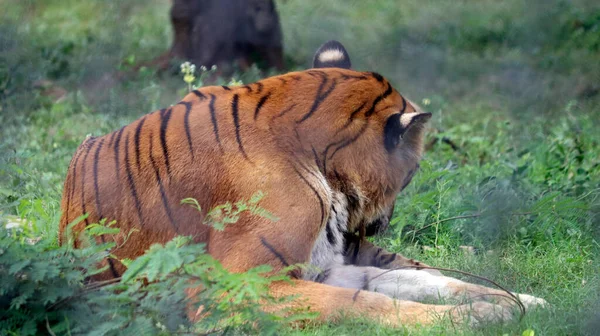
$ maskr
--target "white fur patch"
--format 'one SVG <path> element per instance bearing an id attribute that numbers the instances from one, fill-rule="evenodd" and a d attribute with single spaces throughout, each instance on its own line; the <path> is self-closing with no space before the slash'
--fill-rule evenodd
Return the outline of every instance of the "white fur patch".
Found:
<path id="1" fill-rule="evenodd" d="M 448 277 L 438 276 L 425 272 L 412 269 L 414 270 L 399 270 L 383 273 L 369 282 L 368 290 L 382 293 L 391 297 L 404 300 L 419 301 L 430 299 L 447 298 L 451 296 L 451 291 L 448 285 L 451 281 Z"/>
<path id="2" fill-rule="evenodd" d="M 337 61 L 342 60 L 345 58 L 344 54 L 341 50 L 337 49 L 330 49 L 320 53 L 318 57 L 320 62 L 324 63 L 333 62 Z"/>
<path id="3" fill-rule="evenodd" d="M 402 125 L 402 126 L 406 128 L 410 124 L 414 117 L 418 116 L 419 115 L 423 113 L 417 112 L 413 112 L 411 113 L 406 113 L 402 114 L 400 118 L 400 122 Z"/>
<path id="4" fill-rule="evenodd" d="M 346 231 L 348 219 L 347 203 L 345 195 L 339 192 L 333 192 L 331 199 L 331 206 L 328 220 L 321 230 L 313 248 L 311 253 L 310 266 L 303 274 L 304 279 L 314 281 L 321 272 L 326 271 L 339 265 L 343 265 L 344 260 L 343 256 L 344 242 L 343 233 Z M 330 234 L 328 238 L 328 226 Z"/>
<path id="5" fill-rule="evenodd" d="M 438 276 L 418 270 L 396 270 L 392 271 L 373 267 L 362 267 L 351 265 L 342 265 L 332 269 L 329 276 L 323 283 L 335 286 L 347 288 L 360 289 L 381 293 L 393 298 L 404 300 L 421 301 L 428 299 L 448 298 L 452 296 L 452 292 L 448 285 L 449 283 L 457 280 L 442 276 Z"/>

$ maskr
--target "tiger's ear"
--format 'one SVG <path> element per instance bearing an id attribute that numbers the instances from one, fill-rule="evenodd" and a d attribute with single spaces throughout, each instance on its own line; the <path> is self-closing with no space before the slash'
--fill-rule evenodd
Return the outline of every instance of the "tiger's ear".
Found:
<path id="1" fill-rule="evenodd" d="M 412 112 L 410 113 L 403 113 L 400 117 L 400 123 L 403 128 L 406 132 L 409 128 L 417 124 L 424 124 L 431 118 L 432 114 L 427 112 Z"/>
<path id="2" fill-rule="evenodd" d="M 425 112 L 411 112 L 402 114 L 398 113 L 394 114 L 389 117 L 384 127 L 384 144 L 387 150 L 391 152 L 396 148 L 407 131 L 414 126 L 419 125 L 423 125 L 431 118 L 432 114 Z"/>
<path id="3" fill-rule="evenodd" d="M 418 105 L 408 99 L 405 100 L 414 108 L 415 112 L 403 113 L 400 118 L 400 123 L 406 132 L 411 126 L 412 126 L 418 123 L 423 124 L 427 122 L 431 118 L 432 114 L 431 113 L 423 112 L 423 109 Z"/>
<path id="4" fill-rule="evenodd" d="M 313 63 L 313 68 L 328 68 L 334 67 L 338 68 L 351 69 L 351 62 L 348 54 L 346 50 L 343 45 L 339 41 L 332 40 L 323 44 L 317 51 L 314 56 Z"/>

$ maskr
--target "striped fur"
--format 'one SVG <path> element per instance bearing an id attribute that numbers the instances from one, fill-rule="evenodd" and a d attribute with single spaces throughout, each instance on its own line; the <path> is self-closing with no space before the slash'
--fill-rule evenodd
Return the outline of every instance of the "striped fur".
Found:
<path id="1" fill-rule="evenodd" d="M 337 68 L 325 68 L 291 73 L 240 87 L 208 87 L 192 92 L 176 105 L 148 114 L 116 131 L 104 136 L 86 139 L 71 164 L 65 184 L 61 230 L 79 215 L 89 213 L 84 225 L 104 219 L 115 220 L 124 232 L 134 229 L 139 230 L 116 256 L 132 258 L 139 255 L 154 242 L 165 242 L 177 234 L 193 235 L 197 241 L 207 241 L 216 256 L 226 253 L 218 250 L 217 243 L 229 233 L 212 232 L 207 226 L 198 225 L 205 214 L 179 204 L 182 198 L 195 197 L 204 210 L 220 204 L 245 198 L 259 189 L 267 193 L 264 208 L 277 201 L 270 211 L 295 202 L 303 194 L 319 216 L 314 228 L 306 230 L 306 246 L 310 246 L 329 215 L 332 198 L 310 182 L 314 175 L 324 180 L 332 190 L 342 192 L 342 185 L 360 191 L 360 207 L 349 216 L 348 230 L 355 230 L 361 222 L 377 219 L 393 202 L 396 195 L 415 166 L 421 150 L 421 127 L 412 128 L 413 138 L 391 153 L 384 148 L 384 124 L 391 115 L 417 111 L 380 75 Z M 289 261 L 305 262 L 310 254 L 309 249 L 305 251 L 290 251 Z M 298 183 L 299 195 L 276 184 L 289 180 Z M 261 219 L 241 217 L 252 226 Z M 257 258 L 264 262 L 272 262 L 270 254 Z M 286 213 L 275 211 L 275 215 L 285 218 Z M 239 266 L 244 269 L 251 265 Z"/>
<path id="2" fill-rule="evenodd" d="M 332 317 L 335 312 L 351 306 L 353 312 L 393 323 L 426 323 L 435 320 L 432 314 L 450 313 L 452 306 L 419 304 L 406 301 L 393 302 L 389 296 L 423 297 L 416 293 L 402 294 L 387 280 L 370 281 L 369 276 L 398 265 L 415 265 L 419 263 L 385 251 L 361 239 L 370 223 L 387 223 L 397 196 L 410 180 L 421 158 L 424 124 L 430 116 L 406 99 L 382 75 L 335 67 L 350 63 L 346 52 L 330 52 L 330 48 L 340 48 L 340 43 L 334 43 L 322 48 L 327 57 L 317 57 L 319 68 L 272 77 L 248 85 L 207 87 L 193 91 L 173 106 L 148 114 L 110 134 L 87 138 L 76 152 L 70 164 L 64 186 L 60 235 L 63 240 L 67 225 L 85 212 L 90 216 L 74 227 L 75 236 L 84 226 L 104 219 L 116 221 L 123 234 L 136 230 L 113 254 L 119 259 L 138 257 L 154 243 L 165 243 L 177 235 L 190 235 L 197 242 L 206 243 L 208 252 L 231 271 L 240 272 L 262 264 L 269 264 L 276 270 L 291 265 L 308 263 L 314 267 L 295 274 L 294 286 L 275 282 L 270 289 L 277 295 L 301 294 L 323 318 Z M 225 203 L 249 198 L 259 190 L 266 194 L 259 204 L 280 219 L 276 222 L 244 212 L 238 221 L 219 231 L 202 224 L 208 210 Z M 409 287 L 430 292 L 437 286 L 450 296 L 461 291 L 480 291 L 452 280 L 428 278 L 442 274 L 416 273 L 432 285 Z M 109 269 L 95 279 L 120 276 L 126 268 L 116 260 L 108 260 Z M 183 198 L 196 198 L 203 212 L 180 203 Z M 490 314 L 493 305 L 477 305 L 478 314 Z M 99 238 L 103 241 L 120 238 L 108 235 Z M 386 289 L 384 294 L 371 292 L 377 287 Z M 357 297 L 356 289 L 368 290 Z M 445 284 L 458 286 L 453 290 Z"/>

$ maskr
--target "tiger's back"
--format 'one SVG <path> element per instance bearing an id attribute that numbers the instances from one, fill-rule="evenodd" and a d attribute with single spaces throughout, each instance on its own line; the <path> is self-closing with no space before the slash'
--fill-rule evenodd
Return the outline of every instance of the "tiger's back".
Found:
<path id="1" fill-rule="evenodd" d="M 230 225 L 223 233 L 201 223 L 208 210 L 225 202 L 246 199 L 258 190 L 267 193 L 260 206 L 278 215 L 294 216 L 294 209 L 298 209 L 297 220 L 303 222 L 307 209 L 315 216 L 314 221 L 321 224 L 311 227 L 302 227 L 303 233 L 296 239 L 314 241 L 329 215 L 331 188 L 354 188 L 359 199 L 370 200 L 347 220 L 351 230 L 367 218 L 374 219 L 394 202 L 397 186 L 408 172 L 391 174 L 380 168 L 390 165 L 389 158 L 373 149 L 384 141 L 383 133 L 386 120 L 392 112 L 411 113 L 414 109 L 381 75 L 336 68 L 323 68 L 291 73 L 236 87 L 206 87 L 188 94 L 179 104 L 146 115 L 110 134 L 86 139 L 72 160 L 65 184 L 62 204 L 61 237 L 68 223 L 86 212 L 88 217 L 74 228 L 75 232 L 103 218 L 116 221 L 123 234 L 137 229 L 114 253 L 118 258 L 134 258 L 140 255 L 153 243 L 164 243 L 176 235 L 192 235 L 197 242 L 205 242 L 209 252 L 233 270 L 244 270 L 252 266 L 239 254 L 254 253 L 253 263 L 277 263 L 270 251 L 257 252 L 255 246 L 261 246 L 261 237 L 285 237 L 293 228 L 277 222 L 267 228 L 252 224 L 260 220 L 246 214 L 244 224 Z M 289 263 L 306 262 L 310 256 L 312 244 L 299 244 L 285 251 Z M 414 143 L 414 153 L 400 159 L 408 162 L 409 168 L 420 154 L 420 143 Z M 299 194 L 291 187 L 290 176 L 309 186 Z M 185 198 L 194 198 L 199 202 L 202 212 L 179 202 Z M 250 247 L 237 253 L 230 252 L 237 243 Z M 125 268 L 112 264 L 113 276 L 120 274 Z M 356 188 L 354 184 L 366 182 L 371 186 Z M 387 195 L 380 192 L 389 188 Z"/>

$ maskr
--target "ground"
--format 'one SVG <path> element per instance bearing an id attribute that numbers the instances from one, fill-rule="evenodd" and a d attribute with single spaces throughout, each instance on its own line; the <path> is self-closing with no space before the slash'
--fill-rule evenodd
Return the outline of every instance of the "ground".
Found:
<path id="1" fill-rule="evenodd" d="M 518 335 L 531 330 L 540 335 L 592 334 L 600 325 L 600 244 L 600 136 L 596 126 L 600 120 L 600 5 L 594 1 L 491 1 L 464 2 L 423 0 L 331 1 L 277 1 L 284 32 L 286 63 L 290 69 L 306 69 L 315 50 L 324 41 L 335 38 L 347 46 L 355 69 L 376 71 L 387 77 L 399 91 L 434 114 L 421 171 L 398 199 L 390 230 L 374 240 L 391 251 L 399 252 L 432 265 L 463 270 L 493 279 L 514 291 L 546 298 L 551 307 L 527 314 L 521 322 L 464 331 L 442 323 L 431 328 L 403 328 L 403 334 L 499 334 Z M 164 52 L 170 45 L 171 31 L 168 22 L 168 0 L 100 1 L 50 0 L 45 1 L 0 0 L 0 138 L 0 220 L 22 216 L 33 223 L 31 235 L 55 242 L 63 180 L 72 154 L 85 136 L 105 134 L 153 110 L 178 102 L 188 89 L 181 76 L 159 75 L 145 68 L 120 80 L 116 74 Z M 397 334 L 395 330 L 364 321 L 348 321 L 335 325 L 314 325 L 302 330 L 286 329 L 285 334 Z M 236 79 L 248 83 L 261 77 L 258 71 L 236 74 Z"/>

